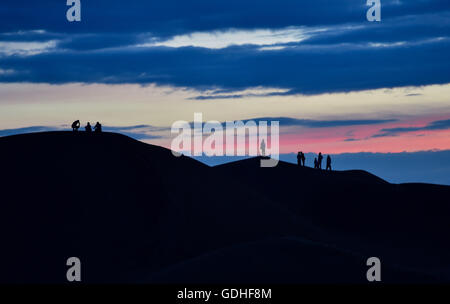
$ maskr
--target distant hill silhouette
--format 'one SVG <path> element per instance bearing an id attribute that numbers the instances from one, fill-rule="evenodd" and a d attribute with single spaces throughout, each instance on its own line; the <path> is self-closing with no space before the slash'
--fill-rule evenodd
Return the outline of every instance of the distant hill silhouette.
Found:
<path id="1" fill-rule="evenodd" d="M 447 238 L 450 228 L 450 187 L 427 184 L 391 184 L 365 171 L 326 172 L 282 162 L 275 168 L 259 168 L 259 158 L 248 159 L 215 167 L 209 167 L 188 157 L 174 157 L 169 150 L 137 141 L 123 135 L 111 133 L 93 134 L 65 132 L 47 132 L 0 137 L 1 188 L 0 195 L 0 235 L 2 244 L 0 254 L 0 282 L 66 282 L 66 259 L 73 256 L 80 257 L 82 264 L 82 280 L 86 283 L 190 283 L 202 282 L 247 283 L 366 283 L 366 259 L 375 255 L 382 261 L 382 282 L 450 282 L 450 245 Z"/>

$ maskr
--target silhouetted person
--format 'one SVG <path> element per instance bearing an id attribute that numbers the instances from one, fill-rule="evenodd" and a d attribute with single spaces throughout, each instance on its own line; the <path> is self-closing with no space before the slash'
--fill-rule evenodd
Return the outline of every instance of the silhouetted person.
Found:
<path id="1" fill-rule="evenodd" d="M 332 170 L 331 165 L 331 159 L 330 155 L 327 156 L 326 165 L 326 170 L 330 169 L 329 170 L 331 171 Z"/>
<path id="2" fill-rule="evenodd" d="M 304 153 L 302 151 L 301 154 L 302 165 L 305 166 L 305 164 L 306 158 Z"/>
<path id="3" fill-rule="evenodd" d="M 264 139 L 262 139 L 260 146 L 262 156 L 265 156 L 265 151 L 266 145 Z"/>
<path id="4" fill-rule="evenodd" d="M 322 152 L 319 152 L 318 159 L 318 168 L 321 169 L 322 169 L 322 163 L 323 157 L 321 153 Z"/>
<path id="5" fill-rule="evenodd" d="M 92 128 L 89 122 L 88 122 L 86 126 L 85 125 L 85 130 L 87 133 L 91 133 L 92 132 Z"/>
<path id="6" fill-rule="evenodd" d="M 95 134 L 96 133 L 101 133 L 102 131 L 102 126 L 98 121 L 94 127 Z"/>
<path id="7" fill-rule="evenodd" d="M 301 166 L 302 156 L 302 152 L 298 152 L 297 157 L 297 162 L 298 166 Z"/>
<path id="8" fill-rule="evenodd" d="M 314 168 L 317 169 L 318 169 L 318 162 L 317 158 L 314 158 Z"/>
<path id="9" fill-rule="evenodd" d="M 80 121 L 78 120 L 74 121 L 72 124 L 72 128 L 74 132 L 77 132 L 80 127 Z"/>

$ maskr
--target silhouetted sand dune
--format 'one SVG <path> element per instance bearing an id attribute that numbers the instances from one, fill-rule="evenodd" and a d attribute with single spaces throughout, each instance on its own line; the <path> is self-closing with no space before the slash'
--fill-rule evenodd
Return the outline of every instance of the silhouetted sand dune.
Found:
<path id="1" fill-rule="evenodd" d="M 274 168 L 259 168 L 259 157 L 215 167 L 209 167 L 188 157 L 176 157 L 167 149 L 142 143 L 122 135 L 110 133 L 92 134 L 65 132 L 48 132 L 12 136 L 0 138 L 1 185 L 0 226 L 2 244 L 0 282 L 65 282 L 66 258 L 73 256 L 81 258 L 83 282 L 197 282 L 216 268 L 213 281 L 232 281 L 234 276 L 242 282 L 364 282 L 366 266 L 361 261 L 373 256 L 379 257 L 387 271 L 382 273 L 386 282 L 426 282 L 434 280 L 450 281 L 450 270 L 448 237 L 450 208 L 448 201 L 450 187 L 422 184 L 393 185 L 365 171 L 325 172 L 281 162 Z M 259 262 L 249 265 L 245 262 L 253 257 Z M 346 268 L 351 274 L 339 275 Z M 266 268 L 260 266 L 265 261 L 269 262 Z"/>
<path id="2" fill-rule="evenodd" d="M 367 257 L 361 255 L 300 238 L 290 238 L 280 238 L 236 245 L 202 255 L 167 268 L 160 272 L 154 273 L 147 278 L 147 282 L 168 283 L 227 284 L 244 284 L 250 282 L 257 284 L 332 284 L 338 282 L 342 284 L 367 283 L 366 274 L 360 270 L 365 269 Z M 427 282 L 432 283 L 438 282 L 434 277 L 388 265 L 383 268 L 384 283 L 400 282 L 407 283 Z"/>

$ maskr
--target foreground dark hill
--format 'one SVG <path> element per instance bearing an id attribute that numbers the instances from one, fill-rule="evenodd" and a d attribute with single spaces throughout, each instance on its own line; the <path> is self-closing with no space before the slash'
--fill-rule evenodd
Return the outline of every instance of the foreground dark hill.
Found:
<path id="1" fill-rule="evenodd" d="M 62 132 L 47 132 L 0 138 L 1 181 L 0 186 L 0 235 L 2 242 L 0 257 L 0 282 L 66 282 L 66 259 L 75 255 L 82 260 L 82 282 L 241 282 L 314 283 L 365 282 L 367 257 L 378 256 L 382 262 L 384 282 L 421 282 L 450 281 L 450 263 L 447 259 L 450 249 L 448 242 L 450 207 L 448 201 L 450 187 L 421 184 L 392 185 L 364 171 L 324 172 L 280 162 L 276 168 L 259 168 L 259 158 L 251 159 L 210 168 L 188 157 L 174 157 L 169 150 L 139 142 L 122 135 L 109 133 L 93 134 Z"/>

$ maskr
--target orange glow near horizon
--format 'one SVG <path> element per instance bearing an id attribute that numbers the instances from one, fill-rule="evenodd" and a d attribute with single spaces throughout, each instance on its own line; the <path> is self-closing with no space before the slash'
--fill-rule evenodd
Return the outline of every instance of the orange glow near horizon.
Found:
<path id="1" fill-rule="evenodd" d="M 293 126 L 280 125 L 280 153 L 303 152 L 343 153 L 362 152 L 394 152 L 450 149 L 450 127 L 445 122 L 440 130 L 427 129 L 400 133 L 382 137 L 376 137 L 383 129 L 402 128 L 422 128 L 436 121 L 450 120 L 450 84 L 415 87 L 371 90 L 367 91 L 306 96 L 301 95 L 283 96 L 249 97 L 232 99 L 199 101 L 191 99 L 201 93 L 192 90 L 169 87 L 129 85 L 83 84 L 78 83 L 58 85 L 23 83 L 0 84 L 0 130 L 5 130 L 35 126 L 53 126 L 60 127 L 69 124 L 76 119 L 80 119 L 83 124 L 87 121 L 101 121 L 104 126 L 123 127 L 146 125 L 162 128 L 162 131 L 141 130 L 134 133 L 137 138 L 151 138 L 142 141 L 170 148 L 172 139 L 176 136 L 170 133 L 170 127 L 176 120 L 193 121 L 194 113 L 202 113 L 204 122 L 212 120 L 221 121 L 246 120 L 255 118 L 274 117 L 285 117 L 299 120 L 299 125 Z M 319 128 L 315 127 L 307 127 L 310 122 L 321 122 L 350 121 L 353 120 L 387 120 L 387 123 Z M 133 132 L 128 128 L 124 133 L 133 136 Z M 257 92 L 264 89 L 253 89 Z"/>
<path id="2" fill-rule="evenodd" d="M 305 129 L 296 134 L 285 134 L 280 136 L 280 153 L 289 153 L 301 150 L 305 152 L 316 152 L 325 151 L 332 154 L 366 152 L 379 152 L 383 153 L 408 152 L 432 150 L 450 150 L 450 129 L 438 130 L 422 130 L 403 132 L 389 136 L 374 137 L 374 135 L 383 134 L 382 129 L 403 128 L 421 128 L 426 126 L 434 121 L 450 119 L 450 115 L 438 115 L 440 116 L 418 117 L 413 119 L 377 125 L 353 126 L 332 128 L 310 129 Z"/>
<path id="3" fill-rule="evenodd" d="M 291 127 L 280 127 L 280 154 L 293 153 L 301 150 L 306 153 L 311 152 L 316 153 L 320 152 L 332 154 L 365 152 L 384 153 L 409 152 L 436 150 L 450 150 L 450 129 L 436 130 L 423 130 L 404 132 L 400 132 L 395 135 L 375 137 L 373 135 L 382 134 L 382 129 L 403 128 L 422 128 L 435 121 L 450 119 L 450 115 L 434 115 L 432 116 L 411 118 L 388 123 L 372 125 L 333 127 L 321 128 Z M 148 142 L 170 148 L 170 139 L 159 139 L 147 141 Z M 270 149 L 270 141 L 268 146 Z"/>

